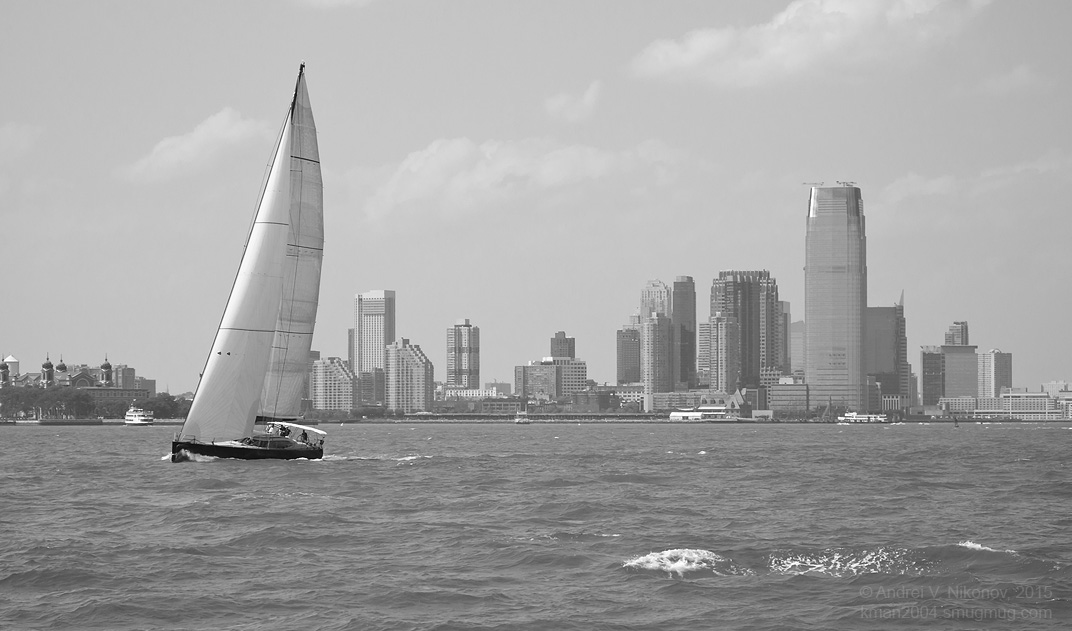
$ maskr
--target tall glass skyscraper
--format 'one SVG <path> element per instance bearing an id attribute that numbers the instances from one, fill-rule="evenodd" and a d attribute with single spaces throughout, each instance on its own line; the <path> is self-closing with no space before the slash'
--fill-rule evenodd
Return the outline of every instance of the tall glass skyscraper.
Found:
<path id="1" fill-rule="evenodd" d="M 844 185 L 837 187 L 811 187 L 806 229 L 805 293 L 805 379 L 808 384 L 813 405 L 823 407 L 830 404 L 856 411 L 867 411 L 867 382 L 865 373 L 863 331 L 867 300 L 866 238 L 861 191 L 857 186 Z"/>
<path id="2" fill-rule="evenodd" d="M 696 374 L 696 342 L 697 328 L 695 283 L 691 276 L 677 276 L 673 284 L 671 306 L 671 318 L 675 337 L 677 369 L 675 371 L 675 386 L 680 383 L 687 387 L 694 387 L 697 381 Z"/>

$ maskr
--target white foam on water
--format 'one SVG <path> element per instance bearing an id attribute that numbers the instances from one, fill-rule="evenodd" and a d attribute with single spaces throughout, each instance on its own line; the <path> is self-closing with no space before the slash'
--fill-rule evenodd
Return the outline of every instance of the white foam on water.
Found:
<path id="1" fill-rule="evenodd" d="M 770 572 L 792 575 L 815 574 L 836 577 L 856 576 L 863 574 L 890 574 L 901 575 L 917 573 L 918 569 L 908 557 L 908 550 L 902 549 L 880 548 L 873 550 L 830 549 L 813 552 L 789 553 L 775 553 L 770 556 L 769 566 Z"/>
<path id="2" fill-rule="evenodd" d="M 1007 549 L 1003 551 L 981 545 L 970 540 L 965 540 L 958 543 L 958 546 L 978 551 L 999 552 L 1003 552 L 1011 554 L 1017 554 L 1016 550 Z"/>
<path id="3" fill-rule="evenodd" d="M 633 569 L 661 571 L 671 575 L 675 574 L 680 577 L 689 572 L 704 571 L 710 571 L 719 576 L 751 574 L 749 570 L 738 568 L 731 560 L 710 551 L 699 549 L 672 549 L 659 552 L 654 552 L 623 562 L 623 567 Z"/>

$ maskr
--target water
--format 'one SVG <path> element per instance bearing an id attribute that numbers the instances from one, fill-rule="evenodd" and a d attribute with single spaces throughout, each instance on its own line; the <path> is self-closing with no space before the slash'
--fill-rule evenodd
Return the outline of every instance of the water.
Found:
<path id="1" fill-rule="evenodd" d="M 706 629 L 1067 628 L 1072 620 L 1071 469 L 1066 463 L 1072 429 L 1060 424 L 824 426 L 607 424 L 402 424 L 330 426 L 324 461 L 256 462 L 214 460 L 177 464 L 166 461 L 174 428 L 0 426 L 0 629 L 521 629 Z"/>

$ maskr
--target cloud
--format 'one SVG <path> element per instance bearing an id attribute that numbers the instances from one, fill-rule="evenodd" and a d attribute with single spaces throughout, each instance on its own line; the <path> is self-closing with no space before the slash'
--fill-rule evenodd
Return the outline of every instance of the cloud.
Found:
<path id="1" fill-rule="evenodd" d="M 986 4 L 985 0 L 796 0 L 766 23 L 743 28 L 727 27 L 694 30 L 679 40 L 659 40 L 646 47 L 631 63 L 633 74 L 642 77 L 704 82 L 727 88 L 751 88 L 805 75 L 821 69 L 832 71 L 895 58 L 957 33 L 971 16 Z"/>
<path id="2" fill-rule="evenodd" d="M 18 123 L 10 122 L 0 126 L 0 164 L 11 162 L 27 153 L 32 149 L 43 132 L 42 127 Z"/>
<path id="3" fill-rule="evenodd" d="M 678 154 L 659 142 L 649 141 L 625 151 L 611 151 L 583 145 L 567 145 L 548 139 L 532 138 L 514 142 L 491 140 L 478 144 L 468 138 L 438 139 L 425 148 L 411 153 L 395 167 L 381 168 L 377 182 L 364 182 L 374 190 L 363 204 L 369 218 L 376 219 L 400 210 L 415 209 L 456 216 L 507 206 L 539 194 L 565 190 L 574 185 L 611 180 L 617 176 L 630 175 L 630 182 L 617 182 L 614 188 L 642 192 L 645 186 L 663 187 L 674 181 L 674 172 Z"/>
<path id="4" fill-rule="evenodd" d="M 985 79 L 980 86 L 981 90 L 985 93 L 999 96 L 1030 89 L 1046 85 L 1048 82 L 1030 66 L 1026 64 L 1022 64 L 1007 72 L 991 76 Z"/>
<path id="5" fill-rule="evenodd" d="M 886 186 L 882 191 L 880 197 L 887 204 L 896 205 L 907 199 L 924 196 L 945 195 L 955 193 L 958 189 L 957 179 L 952 176 L 948 175 L 931 178 L 926 178 L 913 172 L 898 179 Z"/>
<path id="6" fill-rule="evenodd" d="M 601 90 L 601 82 L 597 80 L 590 84 L 583 94 L 578 97 L 567 93 L 563 93 L 547 98 L 544 103 L 546 112 L 553 117 L 562 119 L 571 122 L 578 122 L 591 116 L 598 100 Z"/>
<path id="7" fill-rule="evenodd" d="M 895 207 L 906 201 L 924 197 L 957 196 L 963 198 L 973 198 L 992 195 L 997 192 L 1022 187 L 1029 187 L 1039 182 L 1039 178 L 1054 175 L 1068 179 L 1072 169 L 1072 155 L 1059 151 L 1052 151 L 1038 158 L 1017 163 L 984 169 L 977 174 L 959 177 L 951 175 L 946 175 L 928 178 L 912 172 L 888 184 L 879 194 L 879 205 Z"/>
<path id="8" fill-rule="evenodd" d="M 228 106 L 198 124 L 192 131 L 183 135 L 168 137 L 158 142 L 148 154 L 132 164 L 120 169 L 120 173 L 129 179 L 141 181 L 158 181 L 196 170 L 199 165 L 208 163 L 230 148 L 252 139 L 271 137 L 272 129 L 266 123 L 242 118 L 241 114 Z"/>

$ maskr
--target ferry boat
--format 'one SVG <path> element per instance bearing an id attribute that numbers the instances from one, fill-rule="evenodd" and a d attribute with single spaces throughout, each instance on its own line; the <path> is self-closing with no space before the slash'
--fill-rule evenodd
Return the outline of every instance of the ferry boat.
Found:
<path id="1" fill-rule="evenodd" d="M 838 424 L 861 423 L 889 423 L 888 417 L 884 414 L 862 414 L 854 412 L 847 412 L 846 414 L 837 417 Z"/>
<path id="2" fill-rule="evenodd" d="M 137 407 L 132 403 L 125 416 L 125 425 L 148 426 L 152 426 L 154 419 L 154 412 L 142 409 Z"/>

